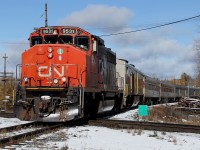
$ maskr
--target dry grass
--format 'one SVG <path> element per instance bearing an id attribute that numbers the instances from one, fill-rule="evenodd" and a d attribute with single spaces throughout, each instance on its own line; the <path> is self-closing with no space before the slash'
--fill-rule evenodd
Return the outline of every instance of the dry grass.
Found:
<path id="1" fill-rule="evenodd" d="M 153 134 L 150 134 L 149 137 L 158 137 L 158 132 L 156 131 L 154 131 Z"/>
<path id="2" fill-rule="evenodd" d="M 137 135 L 141 135 L 143 131 L 144 130 L 140 129 L 137 131 Z"/>
<path id="3" fill-rule="evenodd" d="M 127 133 L 131 133 L 132 131 L 132 129 L 127 129 Z"/>
<path id="4" fill-rule="evenodd" d="M 0 136 L 4 137 L 4 135 L 6 135 L 8 133 L 6 129 L 4 129 L 0 131 L 1 136 L 0 134 Z"/>
<path id="5" fill-rule="evenodd" d="M 61 150 L 68 150 L 68 146 L 67 145 L 63 145 L 65 146 L 61 147 Z"/>
<path id="6" fill-rule="evenodd" d="M 172 123 L 180 123 L 184 124 L 199 125 L 200 123 L 200 114 L 198 115 L 192 115 L 185 111 L 180 111 L 175 109 L 175 107 L 166 105 L 162 105 L 160 106 L 155 106 L 149 109 L 149 114 L 147 118 L 145 118 L 149 121 L 161 122 Z"/>

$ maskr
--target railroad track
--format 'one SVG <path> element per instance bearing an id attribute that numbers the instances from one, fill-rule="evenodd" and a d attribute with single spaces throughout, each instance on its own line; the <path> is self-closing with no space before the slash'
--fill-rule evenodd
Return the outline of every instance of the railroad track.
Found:
<path id="1" fill-rule="evenodd" d="M 15 118 L 15 114 L 11 112 L 7 113 L 8 112 L 0 112 L 0 117 L 9 118 Z"/>
<path id="2" fill-rule="evenodd" d="M 36 125 L 35 122 L 29 122 L 31 123 L 27 123 L 18 125 L 10 126 L 2 128 L 0 128 L 0 134 L 3 133 L 7 132 L 5 133 L 7 133 L 19 130 L 23 128 L 32 127 L 30 126 L 35 126 Z"/>
<path id="3" fill-rule="evenodd" d="M 15 126 L 9 127 L 4 128 L 0 129 L 0 147 L 5 147 L 3 146 L 9 145 L 16 144 L 25 140 L 28 140 L 36 136 L 41 135 L 45 133 L 50 132 L 52 130 L 60 128 L 64 125 L 62 124 L 46 124 L 34 122 L 30 123 Z"/>
<path id="4" fill-rule="evenodd" d="M 117 120 L 99 119 L 97 120 L 90 120 L 88 121 L 88 125 L 101 126 L 112 128 L 123 129 L 134 129 L 151 130 L 161 131 L 170 132 L 180 132 L 191 133 L 195 133 L 200 134 L 200 126 L 192 125 L 175 124 L 165 123 L 147 122 L 133 121 Z"/>

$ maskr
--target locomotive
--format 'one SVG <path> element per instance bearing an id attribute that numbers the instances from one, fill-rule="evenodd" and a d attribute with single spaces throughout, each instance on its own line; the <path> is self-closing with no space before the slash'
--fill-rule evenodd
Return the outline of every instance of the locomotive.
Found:
<path id="1" fill-rule="evenodd" d="M 99 113 L 110 112 L 116 111 L 120 109 L 129 107 L 136 106 L 140 103 L 148 104 L 163 103 L 161 102 L 175 101 L 179 98 L 186 95 L 198 95 L 200 90 L 196 88 L 190 89 L 190 93 L 188 93 L 187 87 L 177 86 L 160 81 L 147 76 L 137 69 L 126 60 L 116 58 L 116 54 L 111 49 L 106 47 L 103 39 L 95 35 L 93 35 L 78 27 L 70 26 L 49 26 L 35 29 L 30 35 L 29 39 L 30 43 L 30 48 L 22 53 L 21 60 L 21 64 L 16 67 L 16 73 L 20 72 L 19 83 L 16 90 L 16 98 L 14 108 L 14 110 L 16 117 L 22 120 L 47 121 L 55 122 L 66 121 L 91 116 L 95 116 Z"/>
<path id="2" fill-rule="evenodd" d="M 88 116 L 94 116 L 98 113 L 108 111 L 113 111 L 121 107 L 122 93 L 118 90 L 116 82 L 116 54 L 109 48 L 105 47 L 104 41 L 100 37 L 93 35 L 78 27 L 68 26 L 51 26 L 38 28 L 30 34 L 29 40 L 30 42 L 30 48 L 22 53 L 21 61 L 21 65 L 17 66 L 17 72 L 21 71 L 21 79 L 17 88 L 15 106 L 15 115 L 22 120 L 55 121 L 65 121 Z"/>

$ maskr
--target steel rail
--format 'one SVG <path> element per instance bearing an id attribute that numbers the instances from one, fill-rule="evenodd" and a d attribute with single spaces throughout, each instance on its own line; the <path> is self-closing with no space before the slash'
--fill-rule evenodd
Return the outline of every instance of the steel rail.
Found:
<path id="1" fill-rule="evenodd" d="M 178 132 L 191 133 L 195 133 L 200 134 L 200 126 L 194 125 L 177 124 L 167 123 L 149 122 L 139 121 L 135 121 L 117 120 L 99 119 L 97 120 L 90 120 L 88 121 L 88 125 L 101 126 L 113 128 L 122 129 L 134 129 L 151 130 L 161 131 L 170 132 Z"/>
<path id="2" fill-rule="evenodd" d="M 23 124 L 22 124 L 11 126 L 0 128 L 0 133 L 3 132 L 10 132 L 19 130 L 23 128 L 27 128 L 28 127 L 37 125 L 37 123 L 35 122 L 31 122 Z"/>
<path id="3" fill-rule="evenodd" d="M 3 147 L 7 145 L 14 144 L 20 141 L 20 140 L 24 140 L 25 138 L 25 140 L 30 139 L 38 135 L 41 135 L 48 131 L 52 131 L 51 130 L 60 128 L 64 125 L 62 124 L 55 124 L 57 125 L 46 126 L 48 127 L 43 127 L 39 129 L 33 130 L 35 131 L 30 131 L 25 133 L 21 133 L 11 136 L 0 139 L 0 147 Z"/>
<path id="4" fill-rule="evenodd" d="M 0 117 L 9 118 L 16 118 L 14 113 L 12 113 L 0 112 Z"/>

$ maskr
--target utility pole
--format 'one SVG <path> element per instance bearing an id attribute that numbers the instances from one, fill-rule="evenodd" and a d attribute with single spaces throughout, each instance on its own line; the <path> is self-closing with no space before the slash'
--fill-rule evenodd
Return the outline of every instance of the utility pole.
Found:
<path id="1" fill-rule="evenodd" d="M 8 57 L 7 58 L 6 53 L 4 57 L 3 56 L 4 62 L 4 66 L 3 79 L 2 81 L 4 81 L 4 92 L 3 97 L 5 100 L 6 92 L 6 60 Z"/>
<path id="2" fill-rule="evenodd" d="M 3 91 L 3 99 L 6 99 L 6 85 L 7 77 L 12 77 L 13 76 L 13 72 L 7 72 L 6 69 L 6 60 L 8 57 L 8 55 L 7 57 L 5 53 L 5 56 L 1 57 L 4 59 L 4 71 L 2 72 L 0 72 L 0 77 L 4 79 L 1 80 L 4 82 L 3 87 L 4 88 Z"/>
<path id="3" fill-rule="evenodd" d="M 0 72 L 0 78 L 1 76 L 3 83 L 4 81 L 3 88 L 4 88 L 3 91 L 3 101 L 5 104 L 5 112 L 6 110 L 6 103 L 8 102 L 7 98 L 8 99 L 6 95 L 6 85 L 7 77 L 13 77 L 13 72 L 7 72 L 6 70 L 6 66 L 7 58 L 8 58 L 5 53 L 5 56 L 1 57 L 4 59 L 4 71 L 2 72 Z"/>

